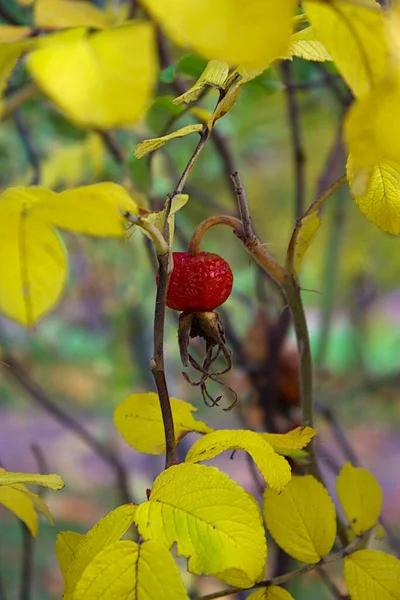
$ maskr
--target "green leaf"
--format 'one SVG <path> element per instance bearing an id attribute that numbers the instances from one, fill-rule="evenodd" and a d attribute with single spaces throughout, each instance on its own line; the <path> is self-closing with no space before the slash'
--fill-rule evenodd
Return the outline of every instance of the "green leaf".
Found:
<path id="1" fill-rule="evenodd" d="M 176 66 L 174 65 L 169 65 L 169 66 L 162 70 L 160 74 L 160 80 L 162 83 L 166 83 L 168 84 L 172 83 L 175 79 L 176 75 Z"/>
<path id="2" fill-rule="evenodd" d="M 181 464 L 170 468 L 160 474 L 155 481 L 148 501 L 138 506 L 135 518 L 142 539 L 157 541 L 169 549 L 176 543 L 178 555 L 182 555 L 188 558 L 188 569 L 195 574 L 212 575 L 230 584 L 244 588 L 249 587 L 262 578 L 265 570 L 266 554 L 266 542 L 259 509 L 254 499 L 225 474 L 215 468 L 191 464 Z"/>
<path id="3" fill-rule="evenodd" d="M 66 597 L 74 592 L 77 584 L 87 567 L 103 549 L 119 540 L 133 522 L 136 509 L 135 505 L 128 504 L 119 507 L 109 513 L 94 526 L 88 533 L 81 537 L 79 541 L 75 539 L 72 543 L 72 557 L 67 568 L 65 564 L 66 555 L 65 548 L 57 554 L 61 559 L 65 586 L 64 593 Z M 63 544 L 59 540 L 58 544 L 60 548 Z"/>
<path id="4" fill-rule="evenodd" d="M 177 62 L 175 67 L 177 72 L 195 78 L 199 78 L 201 74 L 207 66 L 207 60 L 195 54 L 187 54 L 180 58 Z"/>
<path id="5" fill-rule="evenodd" d="M 169 551 L 162 546 L 152 541 L 145 542 L 139 545 L 131 541 L 118 541 L 102 550 L 87 567 L 81 577 L 75 589 L 73 596 L 73 600 L 148 600 L 160 600 L 164 598 L 170 600 L 189 600 L 181 578 L 179 570 Z"/>

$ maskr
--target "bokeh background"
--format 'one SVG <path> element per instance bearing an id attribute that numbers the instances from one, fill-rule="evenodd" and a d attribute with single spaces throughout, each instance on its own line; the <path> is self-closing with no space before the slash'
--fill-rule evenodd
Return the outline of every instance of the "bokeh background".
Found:
<path id="1" fill-rule="evenodd" d="M 31 600 L 51 600 L 62 597 L 62 579 L 53 550 L 57 531 L 69 529 L 84 532 L 128 495 L 136 502 L 144 501 L 151 483 L 163 467 L 163 458 L 140 455 L 124 443 L 113 425 L 113 408 L 132 392 L 155 390 L 150 371 L 155 284 L 154 260 L 140 231 L 119 242 L 62 234 L 70 258 L 70 279 L 61 303 L 32 332 L 0 317 L 1 343 L 4 362 L 0 370 L 0 462 L 7 470 L 60 472 L 67 485 L 62 492 L 45 494 L 57 523 L 53 529 L 42 519 L 38 538 L 30 542 L 17 519 L 0 506 L 0 569 L 4 600 L 20 599 L 25 577 L 31 578 Z M 302 283 L 315 362 L 318 442 L 322 468 L 334 494 L 334 473 L 349 457 L 374 472 L 384 491 L 383 517 L 388 536 L 373 542 L 377 548 L 399 548 L 400 524 L 400 409 L 400 256 L 398 239 L 382 233 L 362 215 L 344 187 L 326 204 L 320 229 L 304 261 Z M 288 71 L 277 66 L 247 85 L 232 111 L 218 123 L 219 141 L 211 139 L 193 170 L 187 189 L 191 200 L 177 216 L 174 250 L 184 250 L 195 226 L 210 215 L 237 211 L 223 148 L 244 182 L 257 235 L 282 262 L 296 218 L 296 166 L 303 169 L 305 206 L 344 172 L 344 152 L 340 140 L 341 118 L 350 94 L 331 68 L 294 60 Z M 33 173 L 29 144 L 37 160 L 41 184 L 60 190 L 81 184 L 111 180 L 131 186 L 133 182 L 149 208 L 161 208 L 164 198 L 174 187 L 195 145 L 191 136 L 169 144 L 149 160 L 133 158 L 134 145 L 146 137 L 159 136 L 176 116 L 170 103 L 175 94 L 174 77 L 186 85 L 202 72 L 204 61 L 170 48 L 174 60 L 182 56 L 175 70 L 166 69 L 161 72 L 158 98 L 138 125 L 105 136 L 73 126 L 49 101 L 38 95 L 0 125 L 0 187 L 30 184 Z M 234 368 L 224 381 L 238 393 L 238 405 L 230 412 L 223 411 L 233 400 L 225 389 L 219 407 L 206 408 L 198 388 L 190 386 L 182 377 L 177 340 L 177 314 L 168 309 L 165 348 L 168 380 L 171 395 L 194 403 L 200 418 L 216 428 L 240 427 L 243 421 L 260 430 L 268 424 L 281 432 L 297 423 L 298 401 L 295 342 L 282 317 L 282 300 L 227 228 L 208 232 L 202 249 L 219 253 L 230 262 L 235 276 L 234 292 L 223 310 L 228 346 L 233 348 Z M 260 499 L 259 481 L 245 457 L 239 453 L 213 461 Z M 294 581 L 289 587 L 297 600 L 330 598 L 330 593 L 315 573 Z M 273 401 L 253 386 L 268 369 L 274 356 L 279 390 Z M 200 581 L 188 578 L 188 584 L 205 594 L 219 588 L 217 582 L 206 578 Z M 10 83 L 10 93 L 24 83 L 26 74 L 22 63 Z M 293 125 L 297 125 L 303 162 L 296 161 L 293 142 Z M 280 321 L 283 340 L 279 348 L 271 333 Z M 211 108 L 216 99 L 213 91 L 202 102 L 201 107 Z M 194 122 L 195 116 L 189 113 L 179 119 L 179 126 Z M 122 164 L 110 150 L 114 145 L 124 154 Z M 181 458 L 192 439 L 188 437 L 180 446 Z M 340 575 L 330 570 L 341 589 Z M 293 122 L 293 101 L 299 114 Z"/>

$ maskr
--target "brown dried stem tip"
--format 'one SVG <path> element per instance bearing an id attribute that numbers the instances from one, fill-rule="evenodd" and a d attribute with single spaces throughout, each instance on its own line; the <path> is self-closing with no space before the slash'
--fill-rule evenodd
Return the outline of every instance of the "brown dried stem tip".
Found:
<path id="1" fill-rule="evenodd" d="M 186 373 L 182 373 L 188 383 L 194 386 L 200 386 L 203 398 L 206 405 L 211 407 L 219 404 L 221 396 L 214 399 L 209 393 L 207 389 L 207 382 L 209 379 L 227 387 L 231 391 L 234 396 L 234 401 L 226 410 L 231 410 L 237 401 L 237 394 L 217 377 L 225 374 L 231 369 L 232 365 L 231 352 L 226 345 L 225 333 L 223 324 L 217 312 L 213 311 L 181 313 L 179 320 L 178 337 L 181 359 L 184 366 L 191 366 L 202 375 L 199 381 L 193 382 Z M 202 365 L 197 362 L 189 352 L 189 348 L 190 338 L 202 337 L 206 343 L 206 355 Z M 217 371 L 211 371 L 211 367 L 221 354 L 225 360 L 226 365 L 224 369 Z"/>

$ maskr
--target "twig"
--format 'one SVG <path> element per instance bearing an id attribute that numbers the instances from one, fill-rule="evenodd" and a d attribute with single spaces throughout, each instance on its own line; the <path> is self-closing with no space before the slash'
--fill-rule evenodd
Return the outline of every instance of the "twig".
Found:
<path id="1" fill-rule="evenodd" d="M 333 208 L 332 219 L 329 235 L 329 239 L 326 250 L 326 265 L 324 271 L 325 275 L 324 280 L 324 287 L 322 295 L 321 318 L 320 331 L 316 356 L 316 365 L 321 366 L 324 364 L 328 347 L 331 325 L 334 313 L 335 289 L 339 263 L 339 258 L 342 232 L 345 213 L 345 195 L 339 191 L 337 200 Z M 335 178 L 338 170 L 343 171 L 344 165 L 344 159 L 343 146 L 341 136 L 341 126 L 339 133 L 331 152 L 324 172 L 319 182 L 319 190 L 326 189 L 328 184 L 332 181 L 332 172 Z"/>
<path id="2" fill-rule="evenodd" d="M 32 582 L 34 566 L 34 550 L 35 540 L 28 528 L 24 523 L 21 523 L 22 527 L 22 543 L 23 547 L 22 552 L 22 560 L 20 588 L 20 600 L 30 600 L 32 593 Z M 37 444 L 32 444 L 30 448 L 36 460 L 38 468 L 37 472 L 41 474 L 49 474 L 49 469 L 45 457 L 39 445 Z M 45 488 L 38 485 L 37 494 L 42 497 L 44 493 Z"/>
<path id="3" fill-rule="evenodd" d="M 331 408 L 319 401 L 315 401 L 316 410 L 322 415 L 329 425 L 333 433 L 337 443 L 343 452 L 345 459 L 351 462 L 355 466 L 359 465 L 358 457 L 356 455 L 343 429 L 336 418 Z"/>
<path id="4" fill-rule="evenodd" d="M 34 186 L 39 184 L 41 176 L 41 168 L 39 155 L 32 141 L 29 129 L 23 119 L 19 110 L 14 111 L 14 119 L 19 136 L 23 144 L 29 162 L 33 170 L 31 185 Z"/>
<path id="5" fill-rule="evenodd" d="M 100 443 L 80 422 L 53 402 L 47 394 L 30 376 L 23 366 L 7 352 L 2 358 L 2 365 L 5 373 L 11 376 L 25 391 L 31 399 L 36 404 L 48 413 L 65 428 L 71 431 L 85 443 L 97 455 L 113 469 L 117 482 L 117 486 L 122 504 L 131 502 L 128 484 L 128 478 L 125 467 L 119 457 L 114 451 Z"/>
<path id="6" fill-rule="evenodd" d="M 22 537 L 22 561 L 21 568 L 20 591 L 19 596 L 20 600 L 30 600 L 31 595 L 33 568 L 33 551 L 34 539 L 31 533 L 25 523 L 21 523 Z"/>
<path id="7" fill-rule="evenodd" d="M 24 104 L 33 98 L 39 93 L 39 89 L 34 82 L 30 82 L 8 97 L 4 102 L 3 110 L 2 111 L 0 121 L 3 121 L 10 116 Z"/>
<path id="8" fill-rule="evenodd" d="M 7 600 L 4 583 L 1 571 L 0 573 L 0 600 Z M 0 564 L 4 564 L 2 560 L 1 560 Z M 1 557 L 2 552 L 0 552 L 0 559 Z M 0 551 L 1 551 L 2 550 L 0 546 Z"/>
<path id="9" fill-rule="evenodd" d="M 301 139 L 300 120 L 300 113 L 298 103 L 296 97 L 296 92 L 292 84 L 292 65 L 290 61 L 283 61 L 281 66 L 282 68 L 283 80 L 286 87 L 287 107 L 288 117 L 292 141 L 293 160 L 295 175 L 295 218 L 301 217 L 304 211 L 305 197 L 305 155 Z"/>
<path id="10" fill-rule="evenodd" d="M 331 579 L 322 566 L 318 566 L 316 570 L 321 579 L 330 591 L 333 597 L 339 599 L 337 600 L 341 600 L 343 597 L 340 591 L 332 579 Z"/>
<path id="11" fill-rule="evenodd" d="M 237 200 L 240 218 L 243 225 L 244 234 L 246 238 L 250 240 L 254 235 L 252 228 L 251 222 L 251 218 L 247 199 L 245 190 L 242 183 L 240 176 L 238 172 L 233 172 L 230 177 L 234 185 L 234 189 Z"/>
<path id="12" fill-rule="evenodd" d="M 206 126 L 202 132 L 198 143 L 183 172 L 175 188 L 171 199 L 178 195 L 182 193 L 188 177 L 203 148 L 210 136 L 212 132 Z"/>
<path id="13" fill-rule="evenodd" d="M 136 15 L 138 8 L 139 10 L 139 5 L 137 1 L 138 0 L 130 0 L 130 6 L 129 10 L 128 19 L 133 19 Z"/>
<path id="14" fill-rule="evenodd" d="M 332 563 L 342 559 L 349 555 L 356 550 L 357 550 L 361 542 L 362 538 L 357 538 L 353 542 L 338 552 L 329 555 L 321 559 L 319 563 L 313 564 L 308 564 L 288 573 L 270 579 L 264 580 L 254 585 L 250 590 L 272 586 L 276 586 L 284 584 L 299 576 L 303 575 L 315 569 L 324 565 Z M 243 592 L 243 588 L 239 588 L 228 588 L 224 590 L 196 598 L 193 600 L 215 600 L 224 597 Z"/>

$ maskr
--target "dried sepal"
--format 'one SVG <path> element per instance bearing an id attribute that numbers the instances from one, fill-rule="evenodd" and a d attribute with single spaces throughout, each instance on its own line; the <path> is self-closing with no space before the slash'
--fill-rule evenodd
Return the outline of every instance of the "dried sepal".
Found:
<path id="1" fill-rule="evenodd" d="M 199 381 L 192 381 L 189 376 L 184 372 L 183 375 L 187 382 L 194 386 L 199 386 L 201 390 L 204 400 L 207 406 L 214 406 L 219 403 L 221 396 L 214 399 L 209 393 L 207 389 L 207 381 L 211 379 L 213 381 L 228 388 L 234 394 L 234 401 L 227 411 L 232 408 L 237 400 L 236 393 L 219 379 L 218 376 L 225 374 L 230 370 L 232 366 L 231 351 L 227 348 L 224 327 L 219 315 L 214 311 L 207 311 L 203 312 L 181 313 L 179 320 L 178 337 L 181 359 L 184 366 L 191 366 L 202 375 Z M 206 354 L 202 366 L 189 352 L 190 339 L 200 337 L 204 339 L 206 343 Z M 222 353 L 225 361 L 225 368 L 215 371 L 210 370 L 212 366 Z"/>

